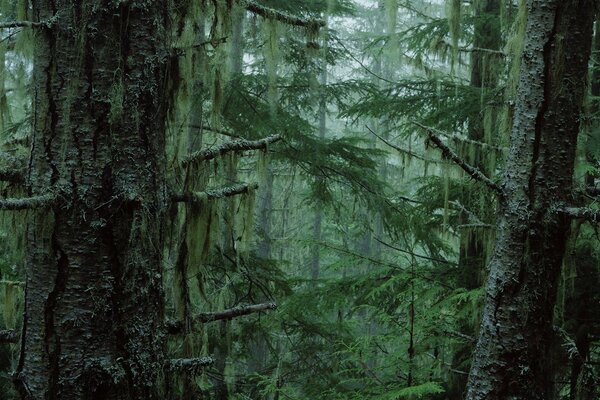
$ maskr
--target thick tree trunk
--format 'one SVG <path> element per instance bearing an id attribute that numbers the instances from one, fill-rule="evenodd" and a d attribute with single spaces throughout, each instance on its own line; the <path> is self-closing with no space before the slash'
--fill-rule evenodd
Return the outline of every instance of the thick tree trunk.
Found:
<path id="1" fill-rule="evenodd" d="M 23 399 L 162 399 L 164 344 L 162 329 L 164 307 L 162 287 L 161 254 L 163 239 L 163 219 L 168 199 L 165 183 L 165 127 L 164 82 L 168 55 L 166 46 L 167 2 L 163 0 L 118 2 L 91 0 L 78 2 L 34 0 L 33 13 L 37 21 L 55 20 L 51 28 L 40 28 L 36 37 L 33 77 L 34 83 L 33 149 L 30 164 L 31 196 L 59 190 L 59 200 L 52 210 L 36 213 L 28 229 L 27 284 L 21 356 L 15 381 Z"/>
<path id="2" fill-rule="evenodd" d="M 479 338 L 469 379 L 467 400 L 548 399 L 553 386 L 548 355 L 554 339 L 552 324 L 557 282 L 571 222 L 557 209 L 570 200 L 576 144 L 591 44 L 594 4 L 593 0 L 573 0 L 557 1 L 527 0 L 528 19 L 513 127 L 496 234 L 496 244 L 486 289 L 486 300 Z"/>

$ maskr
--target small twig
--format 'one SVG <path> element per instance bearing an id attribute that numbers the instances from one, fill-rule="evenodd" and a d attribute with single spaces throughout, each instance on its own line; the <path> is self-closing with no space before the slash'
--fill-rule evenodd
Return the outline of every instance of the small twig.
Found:
<path id="1" fill-rule="evenodd" d="M 228 142 L 211 149 L 202 150 L 191 154 L 182 161 L 183 166 L 193 163 L 196 163 L 213 159 L 235 151 L 242 151 L 255 150 L 265 148 L 270 144 L 281 140 L 281 136 L 277 135 L 273 135 L 266 138 L 254 141 L 244 140 L 245 139 Z"/>
<path id="2" fill-rule="evenodd" d="M 267 7 L 261 5 L 251 0 L 238 0 L 247 10 L 268 19 L 274 19 L 289 25 L 299 26 L 318 29 L 326 26 L 326 21 L 319 19 L 307 19 L 295 16 Z"/>
<path id="3" fill-rule="evenodd" d="M 413 122 L 413 123 L 426 131 L 428 135 L 429 140 L 435 144 L 440 150 L 443 156 L 451 160 L 467 173 L 472 178 L 484 184 L 495 192 L 500 196 L 502 196 L 503 192 L 501 188 L 478 169 L 468 164 L 443 142 L 442 139 L 435 134 L 432 129 L 417 122 Z"/>
<path id="4" fill-rule="evenodd" d="M 54 203 L 56 196 L 52 194 L 44 195 L 25 198 L 14 198 L 0 199 L 0 210 L 17 210 L 36 209 L 48 207 Z"/>

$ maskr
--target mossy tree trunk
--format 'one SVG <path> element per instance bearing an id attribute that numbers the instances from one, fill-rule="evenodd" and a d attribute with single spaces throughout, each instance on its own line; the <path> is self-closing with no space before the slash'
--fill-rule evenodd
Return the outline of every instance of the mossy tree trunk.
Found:
<path id="1" fill-rule="evenodd" d="M 553 388 L 550 355 L 554 338 L 552 326 L 557 284 L 570 226 L 570 218 L 559 210 L 570 202 L 576 145 L 590 53 L 595 2 L 591 0 L 542 1 L 527 0 L 528 17 L 520 79 L 509 152 L 498 219 L 495 248 L 486 289 L 486 299 L 479 338 L 469 378 L 467 400 L 549 399 Z"/>
<path id="2" fill-rule="evenodd" d="M 28 242 L 26 300 L 21 353 L 16 380 L 22 399 L 163 399 L 165 339 L 162 333 L 164 307 L 161 264 L 163 241 L 163 221 L 168 199 L 165 183 L 165 88 L 168 53 L 166 42 L 168 14 L 167 2 L 134 0 L 128 2 L 43 0 L 33 0 L 33 14 L 36 21 L 54 21 L 51 27 L 38 29 L 35 44 L 33 79 L 34 98 L 33 142 L 29 173 L 31 196 L 55 191 L 59 193 L 58 201 L 51 210 L 37 212 L 28 228 Z"/>

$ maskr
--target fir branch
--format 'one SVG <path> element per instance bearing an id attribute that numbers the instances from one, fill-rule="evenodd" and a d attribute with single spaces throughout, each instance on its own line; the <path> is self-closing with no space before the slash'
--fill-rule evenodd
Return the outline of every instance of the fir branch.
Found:
<path id="1" fill-rule="evenodd" d="M 215 321 L 220 320 L 228 320 L 234 318 L 264 311 L 274 310 L 278 307 L 275 303 L 269 302 L 260 304 L 245 306 L 240 306 L 225 310 L 216 312 L 203 313 L 199 314 L 194 318 L 196 322 L 203 323 Z"/>
<path id="2" fill-rule="evenodd" d="M 171 199 L 173 202 L 200 203 L 205 200 L 211 200 L 224 198 L 247 193 L 258 188 L 258 183 L 252 183 L 250 184 L 242 184 L 214 190 L 209 190 L 202 192 L 188 192 L 172 195 Z"/>
<path id="3" fill-rule="evenodd" d="M 600 223 L 600 209 L 595 209 L 584 207 L 564 207 L 561 211 L 568 216 L 575 219 L 579 219 L 587 221 L 593 223 Z"/>
<path id="4" fill-rule="evenodd" d="M 0 210 L 18 210 L 35 209 L 44 208 L 49 206 L 53 204 L 56 198 L 54 194 L 49 194 L 45 195 L 37 196 L 25 198 L 12 198 L 0 199 Z"/>
<path id="5" fill-rule="evenodd" d="M 0 330 L 0 343 L 16 343 L 19 341 L 20 337 L 19 333 L 17 331 L 13 330 Z"/>
<path id="6" fill-rule="evenodd" d="M 204 368 L 213 365 L 215 361 L 212 357 L 201 357 L 199 358 L 190 358 L 172 359 L 167 361 L 165 366 L 168 370 L 173 371 L 183 371 L 195 373 Z"/>
<path id="7" fill-rule="evenodd" d="M 202 150 L 191 154 L 182 161 L 183 166 L 190 164 L 210 160 L 224 155 L 231 152 L 238 151 L 256 150 L 265 148 L 270 144 L 281 140 L 281 136 L 277 135 L 273 135 L 259 140 L 253 141 L 243 140 L 245 139 L 228 142 L 211 149 Z"/>
<path id="8" fill-rule="evenodd" d="M 501 188 L 478 169 L 470 165 L 456 154 L 453 150 L 444 143 L 440 137 L 436 135 L 432 129 L 417 122 L 413 122 L 413 123 L 426 131 L 428 135 L 429 140 L 435 144 L 441 151 L 443 156 L 451 160 L 467 173 L 472 178 L 484 184 L 501 196 L 504 194 Z"/>
<path id="9" fill-rule="evenodd" d="M 326 21 L 319 19 L 308 19 L 295 16 L 264 6 L 250 0 L 238 0 L 241 5 L 251 12 L 261 16 L 267 19 L 273 19 L 289 25 L 300 26 L 302 27 L 318 29 L 326 26 Z"/>

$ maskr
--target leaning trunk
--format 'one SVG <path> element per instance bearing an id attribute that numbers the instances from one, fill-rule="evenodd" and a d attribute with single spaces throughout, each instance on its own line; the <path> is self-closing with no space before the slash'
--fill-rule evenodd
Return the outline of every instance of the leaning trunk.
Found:
<path id="1" fill-rule="evenodd" d="M 163 305 L 161 259 L 163 219 L 168 199 L 165 187 L 165 112 L 163 86 L 165 82 L 167 1 L 108 2 L 97 0 L 75 2 L 35 0 L 32 13 L 38 21 L 54 21 L 49 28 L 39 28 L 36 37 L 33 76 L 34 99 L 33 142 L 30 169 L 31 195 L 46 194 L 49 188 L 58 194 L 58 200 L 51 210 L 36 213 L 28 229 L 27 284 L 21 355 L 17 373 L 17 385 L 23 399 L 162 399 L 164 340 L 162 333 Z"/>
<path id="2" fill-rule="evenodd" d="M 594 2 L 590 0 L 545 1 L 527 0 L 528 19 L 517 102 L 515 108 L 510 150 L 503 185 L 503 193 L 497 227 L 495 248 L 486 289 L 486 302 L 477 346 L 469 379 L 467 400 L 482 399 L 548 399 L 553 386 L 549 353 L 554 339 L 552 326 L 557 282 L 571 222 L 558 209 L 570 200 L 577 136 L 591 44 Z"/>

